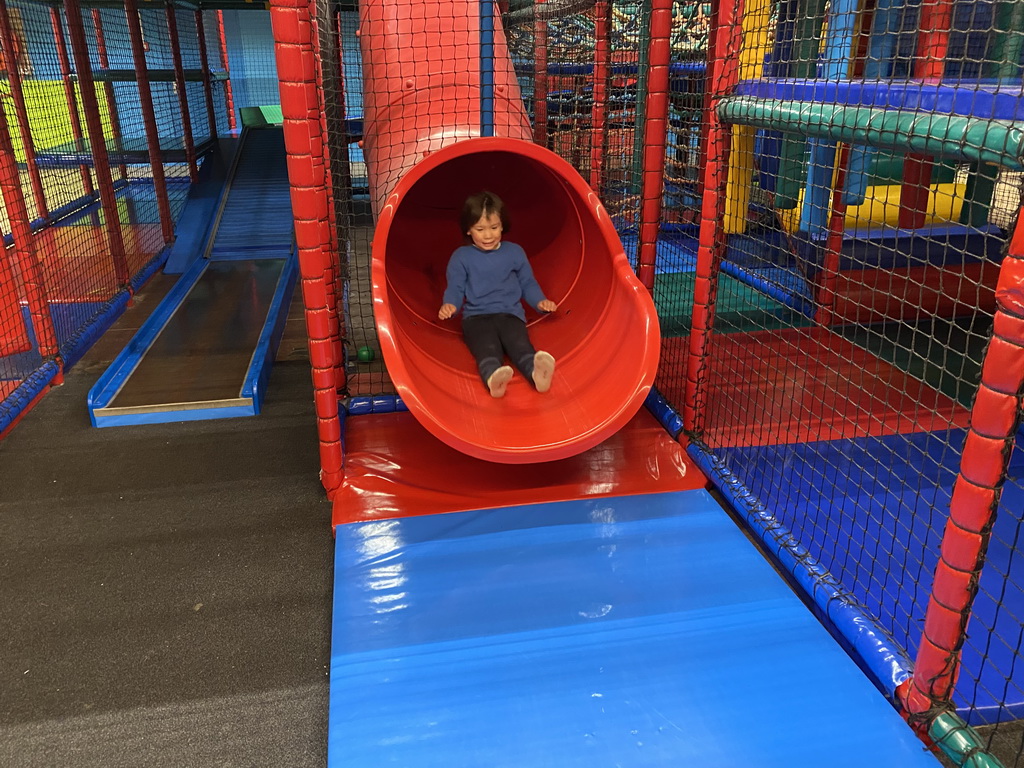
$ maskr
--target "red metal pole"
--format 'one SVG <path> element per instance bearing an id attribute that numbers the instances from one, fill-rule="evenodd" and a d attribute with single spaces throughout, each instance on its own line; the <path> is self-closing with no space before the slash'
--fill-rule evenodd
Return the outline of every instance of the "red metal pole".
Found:
<path id="1" fill-rule="evenodd" d="M 103 84 L 104 92 L 111 124 L 111 131 L 116 150 L 120 153 L 124 150 L 120 125 L 119 112 L 117 107 L 116 96 L 112 82 L 106 79 Z M 94 8 L 91 12 L 94 28 L 99 65 L 103 69 L 109 69 L 109 60 L 100 10 Z M 122 179 L 127 178 L 128 172 L 126 164 L 122 163 L 119 166 L 119 172 Z"/>
<path id="2" fill-rule="evenodd" d="M 822 268 L 818 282 L 816 322 L 823 326 L 830 326 L 834 321 L 835 301 L 847 207 L 844 194 L 849 156 L 849 146 L 844 143 L 841 147 L 832 195 L 833 199 L 828 233 Z"/>
<path id="3" fill-rule="evenodd" d="M 217 139 L 218 134 L 213 96 L 212 82 L 207 49 L 204 22 L 204 15 L 202 10 L 196 9 L 195 14 L 201 69 L 203 78 L 204 92 L 211 140 Z"/>
<path id="4" fill-rule="evenodd" d="M 982 365 L 981 382 L 971 411 L 971 423 L 961 455 L 959 474 L 954 489 L 924 624 L 924 629 L 911 680 L 897 692 L 914 725 L 928 727 L 922 720 L 930 711 L 950 707 L 973 602 L 979 586 L 980 576 L 1020 422 L 1020 406 L 1024 388 L 1024 226 L 1019 218 L 1007 255 L 1002 262 L 996 293 L 997 306 L 991 339 Z"/>
<path id="5" fill-rule="evenodd" d="M 0 0 L 0 44 L 3 50 L 3 60 L 7 73 L 27 166 L 36 209 L 39 217 L 46 219 L 49 215 L 45 191 L 37 162 L 33 137 L 23 90 L 23 85 L 15 53 L 16 48 L 6 0 Z"/>
<path id="6" fill-rule="evenodd" d="M 651 9 L 648 70 L 648 91 L 645 112 L 643 165 L 641 191 L 641 215 L 637 274 L 642 284 L 650 291 L 654 290 L 656 255 L 663 199 L 668 116 L 670 52 L 670 40 L 672 20 L 672 0 L 654 0 Z"/>
<path id="7" fill-rule="evenodd" d="M 144 127 L 146 135 L 148 152 L 153 175 L 155 193 L 165 244 L 174 240 L 174 225 L 169 201 L 159 140 L 159 136 L 145 55 L 142 27 L 137 7 L 136 0 L 124 0 L 125 10 L 138 86 Z"/>
<path id="8" fill-rule="evenodd" d="M 60 15 L 60 10 L 56 7 L 51 7 L 50 12 L 59 64 L 61 71 L 72 130 L 72 134 L 76 144 L 76 151 L 82 151 L 83 132 L 78 107 L 78 102 L 71 73 L 71 66 Z M 79 167 L 82 178 L 83 188 L 86 195 L 94 194 L 92 175 L 88 165 L 82 163 Z"/>
<path id="9" fill-rule="evenodd" d="M 603 178 L 604 150 L 607 133 L 605 127 L 610 68 L 609 63 L 610 57 L 611 5 L 608 0 L 598 0 L 594 6 L 595 30 L 595 43 L 592 91 L 590 180 L 590 187 L 599 195 Z"/>
<path id="10" fill-rule="evenodd" d="M 723 223 L 725 213 L 729 155 L 731 143 L 731 127 L 720 120 L 714 107 L 717 98 L 727 94 L 734 88 L 739 76 L 739 56 L 742 46 L 741 20 L 743 11 L 743 0 L 734 3 L 720 2 L 715 4 L 712 29 L 715 57 L 709 60 L 711 75 L 708 84 L 707 138 L 708 149 L 703 169 L 701 215 L 697 264 L 685 386 L 684 427 L 687 431 L 700 433 L 703 429 L 704 411 L 700 406 L 705 395 L 708 370 L 707 361 L 710 350 L 715 311 L 719 266 L 725 246 Z"/>
<path id="11" fill-rule="evenodd" d="M 183 133 L 183 143 L 191 181 L 195 183 L 198 179 L 198 168 L 193 136 L 180 43 L 176 17 L 176 10 L 172 2 L 168 1 L 165 7 L 170 40 L 174 73 Z"/>
<path id="12" fill-rule="evenodd" d="M 223 11 L 217 10 L 217 20 L 221 66 L 223 70 L 228 76 L 224 82 L 226 107 L 229 129 L 232 131 L 236 130 L 236 121 L 232 90 L 230 79 L 230 74 L 229 59 L 223 17 Z"/>
<path id="13" fill-rule="evenodd" d="M 914 154 L 908 154 L 904 161 L 898 224 L 903 229 L 916 229 L 924 226 L 930 199 L 930 187 L 932 175 L 932 157 Z"/>
<path id="14" fill-rule="evenodd" d="M 70 43 L 80 86 L 80 93 L 83 103 L 85 120 L 93 157 L 96 177 L 102 206 L 106 220 L 108 240 L 116 277 L 119 283 L 127 285 L 130 279 L 130 271 L 128 266 L 113 182 L 91 67 L 79 0 L 64 0 L 65 15 L 67 20 Z"/>
<path id="15" fill-rule="evenodd" d="M 2 99 L 0 99 L 0 191 L 9 219 L 14 242 L 14 252 L 20 273 L 40 352 L 43 357 L 57 356 L 59 349 L 58 340 L 46 298 L 43 269 L 37 257 L 29 218 Z"/>
<path id="16" fill-rule="evenodd" d="M 275 42 L 286 148 L 289 156 L 289 174 L 303 298 L 305 306 L 321 461 L 321 480 L 330 497 L 340 487 L 343 477 L 343 456 L 338 396 L 338 373 L 342 363 L 331 335 L 331 287 L 327 285 L 328 267 L 324 257 L 330 243 L 328 201 L 322 143 L 324 138 L 318 116 L 310 114 L 309 105 L 318 103 L 314 73 L 316 52 L 313 36 L 312 14 L 307 0 L 272 0 L 271 19 Z"/>
<path id="17" fill-rule="evenodd" d="M 914 68 L 914 76 L 926 82 L 937 82 L 943 78 L 952 18 L 952 0 L 925 0 L 920 8 L 918 47 Z M 919 228 L 924 226 L 930 198 L 930 187 L 932 175 L 933 159 L 927 156 L 908 154 L 905 159 L 898 224 L 903 228 Z"/>
<path id="18" fill-rule="evenodd" d="M 547 22 L 539 17 L 545 0 L 536 0 L 534 7 L 538 16 L 534 21 L 534 141 L 542 146 L 547 146 L 548 102 L 548 61 L 547 38 Z"/>

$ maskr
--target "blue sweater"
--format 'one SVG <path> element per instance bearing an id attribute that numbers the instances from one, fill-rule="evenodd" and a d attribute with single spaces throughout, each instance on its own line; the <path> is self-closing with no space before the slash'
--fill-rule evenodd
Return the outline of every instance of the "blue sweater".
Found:
<path id="1" fill-rule="evenodd" d="M 523 298 L 535 309 L 545 296 L 535 278 L 524 251 L 518 244 L 502 241 L 497 249 L 485 252 L 473 245 L 462 246 L 453 252 L 447 268 L 447 286 L 442 303 L 455 305 L 467 317 L 489 314 L 512 314 L 525 321 L 525 314 L 521 302 Z"/>

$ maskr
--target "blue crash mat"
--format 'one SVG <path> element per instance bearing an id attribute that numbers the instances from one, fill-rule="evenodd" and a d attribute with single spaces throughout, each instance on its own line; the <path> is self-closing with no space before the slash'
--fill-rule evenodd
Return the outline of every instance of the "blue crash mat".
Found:
<path id="1" fill-rule="evenodd" d="M 739 766 L 913 767 L 938 765 L 889 705 L 704 490 L 652 495 L 597 499 L 341 525 L 337 529 L 329 753 L 330 766 L 500 767 Z"/>

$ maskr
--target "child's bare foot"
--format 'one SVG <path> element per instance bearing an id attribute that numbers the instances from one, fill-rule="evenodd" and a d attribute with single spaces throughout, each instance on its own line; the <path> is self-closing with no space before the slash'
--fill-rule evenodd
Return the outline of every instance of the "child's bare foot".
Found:
<path id="1" fill-rule="evenodd" d="M 545 393 L 550 389 L 555 368 L 555 360 L 551 354 L 543 351 L 537 351 L 534 357 L 534 370 L 532 376 L 535 385 L 538 392 Z"/>
<path id="2" fill-rule="evenodd" d="M 500 398 L 504 396 L 506 392 L 507 386 L 513 377 L 513 369 L 509 366 L 502 366 L 495 371 L 487 380 L 487 386 L 492 397 L 496 398 Z"/>

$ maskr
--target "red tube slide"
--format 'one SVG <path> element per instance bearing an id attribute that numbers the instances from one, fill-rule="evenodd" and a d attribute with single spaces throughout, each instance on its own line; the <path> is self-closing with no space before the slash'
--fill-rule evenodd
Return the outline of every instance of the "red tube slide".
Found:
<path id="1" fill-rule="evenodd" d="M 606 211 L 580 175 L 560 157 L 530 141 L 531 132 L 499 22 L 495 18 L 494 61 L 494 137 L 480 138 L 479 5 L 475 0 L 370 0 L 361 4 L 360 34 L 364 71 L 365 128 L 364 149 L 376 221 L 372 253 L 373 303 L 383 357 L 399 394 L 420 423 L 443 442 L 471 456 L 500 463 L 532 463 L 566 458 L 591 448 L 624 426 L 641 406 L 654 380 L 661 338 L 653 300 L 634 275 Z M 545 295 L 559 304 L 558 312 L 543 317 L 526 310 L 533 345 L 556 356 L 556 377 L 550 392 L 540 395 L 517 373 L 503 399 L 491 399 L 478 377 L 473 359 L 461 339 L 460 319 L 437 320 L 450 253 L 463 242 L 456 220 L 465 197 L 486 188 L 504 198 L 512 221 L 506 238 L 523 246 Z"/>

